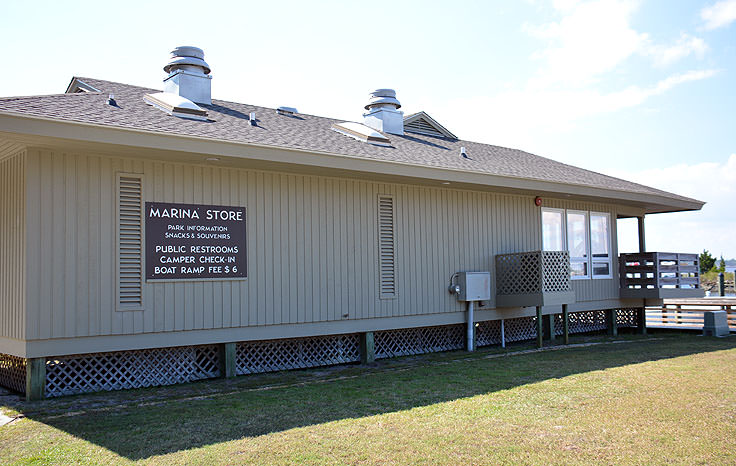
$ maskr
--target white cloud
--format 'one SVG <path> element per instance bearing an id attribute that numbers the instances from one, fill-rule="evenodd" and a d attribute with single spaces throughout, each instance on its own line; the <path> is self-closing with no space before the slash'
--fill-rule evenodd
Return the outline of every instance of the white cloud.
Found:
<path id="1" fill-rule="evenodd" d="M 439 109 L 449 127 L 463 128 L 463 138 L 490 142 L 489 136 L 494 144 L 532 149 L 530 141 L 535 135 L 544 132 L 551 133 L 568 130 L 574 127 L 576 121 L 597 115 L 637 106 L 654 96 L 662 94 L 683 83 L 705 79 L 714 75 L 716 70 L 695 70 L 668 77 L 650 86 L 643 87 L 632 85 L 618 91 L 604 93 L 592 88 L 566 89 L 535 89 L 530 87 L 525 89 L 504 91 L 494 96 L 480 96 L 450 101 L 445 108 Z"/>
<path id="2" fill-rule="evenodd" d="M 552 3 L 555 9 L 560 10 L 569 10 L 573 8 L 579 4 L 581 0 L 552 0 Z"/>
<path id="3" fill-rule="evenodd" d="M 656 66 L 665 66 L 670 65 L 693 54 L 700 59 L 709 48 L 703 39 L 682 33 L 677 42 L 669 46 L 663 45 L 651 45 L 644 47 L 643 54 L 652 57 Z"/>
<path id="4" fill-rule="evenodd" d="M 736 20 L 736 0 L 724 0 L 702 9 L 700 15 L 705 23 L 705 28 L 711 30 L 727 26 Z"/>
<path id="5" fill-rule="evenodd" d="M 695 81 L 708 78 L 714 76 L 718 71 L 711 69 L 709 70 L 694 70 L 681 74 L 671 76 L 659 82 L 651 91 L 650 95 L 661 94 L 671 89 L 677 85 L 680 84 L 691 81 Z"/>
<path id="6" fill-rule="evenodd" d="M 723 162 L 705 162 L 691 165 L 685 164 L 637 172 L 619 172 L 612 175 L 704 201 L 707 203 L 701 211 L 650 215 L 646 219 L 646 233 L 647 249 L 653 251 L 680 252 L 700 252 L 705 249 L 718 256 L 723 255 L 726 259 L 736 257 L 736 243 L 733 239 L 736 232 L 736 217 L 733 213 L 733 206 L 736 199 L 736 152 Z"/>
<path id="7" fill-rule="evenodd" d="M 628 76 L 630 57 L 647 56 L 658 66 L 670 65 L 691 55 L 702 56 L 708 49 L 703 39 L 684 33 L 673 43 L 665 45 L 653 43 L 647 34 L 636 30 L 632 25 L 632 18 L 638 7 L 638 2 L 627 0 L 553 0 L 552 5 L 559 16 L 559 20 L 538 25 L 524 24 L 523 31 L 543 41 L 543 47 L 531 57 L 540 62 L 540 67 L 534 75 L 524 83 L 516 84 L 492 96 L 480 96 L 447 102 L 439 112 L 451 127 L 464 128 L 463 137 L 495 143 L 508 146 L 535 149 L 534 136 L 572 129 L 578 121 L 593 116 L 638 106 L 654 96 L 660 95 L 684 83 L 706 79 L 714 75 L 716 70 L 694 70 L 668 75 L 651 84 L 629 83 L 619 84 Z"/>
<path id="8" fill-rule="evenodd" d="M 562 15 L 561 20 L 538 25 L 524 24 L 522 29 L 532 36 L 546 41 L 546 47 L 534 53 L 531 58 L 543 61 L 543 66 L 531 83 L 538 87 L 562 84 L 584 85 L 594 83 L 603 75 L 617 69 L 634 55 L 649 57 L 657 67 L 671 65 L 691 55 L 701 58 L 709 48 L 704 40 L 683 32 L 673 43 L 654 43 L 647 33 L 635 30 L 630 20 L 638 8 L 640 2 L 629 0 L 596 0 L 587 2 L 560 0 L 553 0 L 552 6 Z"/>
<path id="9" fill-rule="evenodd" d="M 542 59 L 545 63 L 532 84 L 540 87 L 553 84 L 584 84 L 589 83 L 601 74 L 614 70 L 621 63 L 642 48 L 648 37 L 636 31 L 630 25 L 630 18 L 637 7 L 636 2 L 615 0 L 599 0 L 591 2 L 577 3 L 559 11 L 565 13 L 560 21 L 547 23 L 537 26 L 525 24 L 523 29 L 533 36 L 547 41 L 547 47 L 534 54 L 533 58 Z"/>

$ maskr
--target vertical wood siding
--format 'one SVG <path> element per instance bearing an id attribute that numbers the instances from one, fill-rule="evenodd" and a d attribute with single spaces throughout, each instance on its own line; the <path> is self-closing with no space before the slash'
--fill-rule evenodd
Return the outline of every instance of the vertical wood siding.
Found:
<path id="1" fill-rule="evenodd" d="M 375 318 L 462 311 L 464 307 L 446 291 L 450 276 L 458 270 L 493 270 L 495 254 L 541 249 L 540 210 L 529 196 L 477 192 L 300 175 L 33 150 L 28 155 L 35 182 L 28 192 L 39 204 L 29 212 L 29 238 L 39 251 L 28 258 L 31 272 L 39 277 L 36 295 L 29 304 L 29 339 L 139 333 Z M 247 281 L 152 283 L 144 284 L 144 311 L 115 311 L 115 176 L 120 173 L 144 173 L 145 201 L 245 206 L 247 223 L 248 277 Z M 377 195 L 393 196 L 395 215 L 396 299 L 380 299 L 380 262 Z M 617 297 L 611 279 L 574 284 L 582 300 Z M 609 205 L 560 203 L 563 207 L 591 209 L 616 214 Z"/>
<path id="2" fill-rule="evenodd" d="M 24 152 L 4 159 L 0 163 L 0 323 L 0 336 L 22 340 L 25 336 L 24 326 L 25 294 L 26 278 L 25 259 L 26 253 L 25 244 L 25 162 L 26 158 Z"/>

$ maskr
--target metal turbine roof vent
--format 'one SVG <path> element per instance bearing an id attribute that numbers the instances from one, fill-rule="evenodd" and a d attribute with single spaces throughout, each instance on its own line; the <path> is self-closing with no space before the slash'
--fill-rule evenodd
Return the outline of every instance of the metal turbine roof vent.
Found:
<path id="1" fill-rule="evenodd" d="M 401 106 L 400 102 L 396 99 L 396 92 L 392 89 L 380 88 L 371 92 L 369 102 L 364 108 L 368 111 L 363 114 L 364 120 L 364 124 L 380 132 L 400 135 L 404 135 L 403 112 L 398 110 Z"/>
<path id="2" fill-rule="evenodd" d="M 166 73 L 170 73 L 178 69 L 182 69 L 190 71 L 197 72 L 204 74 L 208 74 L 212 71 L 210 67 L 204 60 L 204 53 L 202 49 L 192 46 L 178 46 L 171 52 L 172 57 L 168 64 L 163 68 Z"/>
<path id="3" fill-rule="evenodd" d="M 201 48 L 190 46 L 178 46 L 171 52 L 172 57 L 163 69 L 169 75 L 164 80 L 166 92 L 179 95 L 199 104 L 211 104 L 211 68 L 204 60 L 204 53 Z"/>
<path id="4" fill-rule="evenodd" d="M 401 104 L 396 98 L 396 92 L 392 89 L 383 88 L 381 89 L 377 89 L 371 92 L 369 103 L 364 107 L 367 111 L 376 108 L 390 108 L 397 109 L 401 108 Z"/>

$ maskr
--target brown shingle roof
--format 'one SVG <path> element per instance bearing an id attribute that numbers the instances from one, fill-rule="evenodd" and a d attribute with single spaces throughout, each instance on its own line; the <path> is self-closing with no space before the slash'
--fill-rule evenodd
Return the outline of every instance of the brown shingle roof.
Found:
<path id="1" fill-rule="evenodd" d="M 9 112 L 68 121 L 188 136 L 192 136 L 244 143 L 349 155 L 368 159 L 392 161 L 430 167 L 465 171 L 514 178 L 526 179 L 661 196 L 691 202 L 695 200 L 562 163 L 519 150 L 467 141 L 407 133 L 403 136 L 389 135 L 392 147 L 382 147 L 360 142 L 331 130 L 331 125 L 339 120 L 303 114 L 292 116 L 280 115 L 273 109 L 213 99 L 213 105 L 201 105 L 208 111 L 211 122 L 186 120 L 170 116 L 144 103 L 143 96 L 156 90 L 130 85 L 88 78 L 75 78 L 100 90 L 100 93 L 63 94 L 42 96 L 0 98 L 0 112 Z M 118 106 L 111 106 L 106 103 L 109 93 L 113 93 Z M 256 112 L 257 125 L 252 127 L 248 118 L 250 112 Z M 460 157 L 460 147 L 466 147 L 469 158 Z"/>

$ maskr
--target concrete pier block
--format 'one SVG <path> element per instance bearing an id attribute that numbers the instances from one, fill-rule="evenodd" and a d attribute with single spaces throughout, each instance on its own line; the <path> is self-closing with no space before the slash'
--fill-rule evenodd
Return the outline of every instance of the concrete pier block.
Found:
<path id="1" fill-rule="evenodd" d="M 729 328 L 727 322 L 727 311 L 706 311 L 704 314 L 703 336 L 713 336 L 720 337 L 729 335 Z"/>

